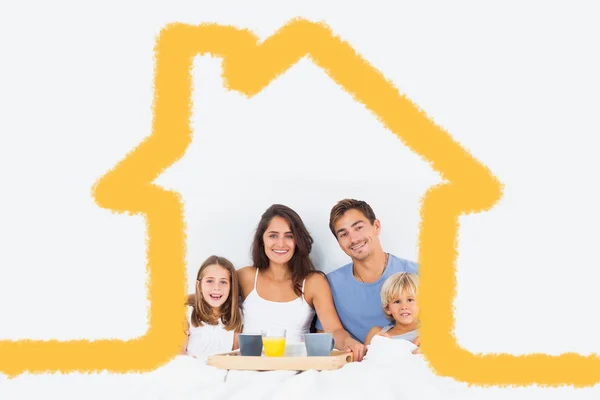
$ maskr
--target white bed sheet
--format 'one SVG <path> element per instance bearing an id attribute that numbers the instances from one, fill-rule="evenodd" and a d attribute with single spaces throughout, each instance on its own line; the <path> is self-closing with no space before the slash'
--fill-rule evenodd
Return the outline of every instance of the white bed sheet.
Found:
<path id="1" fill-rule="evenodd" d="M 167 365 L 145 376 L 146 381 L 141 389 L 134 394 L 135 399 L 161 400 L 238 399 L 248 400 L 259 399 L 399 399 L 418 400 L 462 398 L 467 385 L 457 383 L 450 379 L 437 377 L 429 368 L 423 356 L 411 354 L 414 344 L 403 340 L 397 340 L 376 336 L 369 347 L 367 356 L 362 362 L 350 363 L 337 370 L 329 371 L 320 371 L 310 370 L 299 373 L 295 371 L 249 371 L 221 370 L 206 364 L 206 359 L 197 359 L 186 356 L 178 356 Z"/>

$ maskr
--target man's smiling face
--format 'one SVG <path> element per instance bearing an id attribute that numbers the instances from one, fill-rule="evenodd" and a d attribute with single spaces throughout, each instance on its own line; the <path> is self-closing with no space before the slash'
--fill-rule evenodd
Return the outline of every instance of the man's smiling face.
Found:
<path id="1" fill-rule="evenodd" d="M 350 209 L 343 214 L 335 223 L 334 228 L 337 240 L 343 251 L 354 260 L 363 260 L 370 256 L 380 245 L 379 241 L 380 225 L 379 220 L 375 220 L 372 225 L 366 216 L 361 211 L 354 209 Z"/>

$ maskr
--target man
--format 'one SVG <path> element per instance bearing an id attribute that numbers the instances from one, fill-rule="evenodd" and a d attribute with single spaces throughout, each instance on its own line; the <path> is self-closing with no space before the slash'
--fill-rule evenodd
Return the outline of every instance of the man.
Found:
<path id="1" fill-rule="evenodd" d="M 329 225 L 341 248 L 353 261 L 327 274 L 330 285 L 336 310 L 343 326 L 355 339 L 363 343 L 370 329 L 375 326 L 386 326 L 389 322 L 386 317 L 381 304 L 380 293 L 384 281 L 392 274 L 398 272 L 417 273 L 419 267 L 416 263 L 396 257 L 383 251 L 379 238 L 381 223 L 376 217 L 372 209 L 366 202 L 353 199 L 345 199 L 338 202 L 331 210 Z M 318 319 L 315 326 L 318 331 L 322 331 L 322 324 Z"/>

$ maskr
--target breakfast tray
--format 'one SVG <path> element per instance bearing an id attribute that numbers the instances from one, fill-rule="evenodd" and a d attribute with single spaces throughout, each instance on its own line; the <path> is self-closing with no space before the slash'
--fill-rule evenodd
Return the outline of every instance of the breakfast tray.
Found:
<path id="1" fill-rule="evenodd" d="M 236 370 L 254 370 L 258 371 L 279 370 L 295 370 L 300 371 L 312 369 L 317 370 L 333 370 L 341 368 L 344 365 L 353 361 L 353 354 L 337 350 L 333 350 L 329 356 L 296 356 L 268 357 L 264 355 L 260 356 L 241 356 L 239 350 L 227 353 L 209 356 L 207 363 L 212 366 L 223 369 Z"/>

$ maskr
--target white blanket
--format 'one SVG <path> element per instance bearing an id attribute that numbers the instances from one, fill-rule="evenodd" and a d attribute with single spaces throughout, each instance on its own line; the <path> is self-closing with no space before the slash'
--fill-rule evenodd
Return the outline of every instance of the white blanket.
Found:
<path id="1" fill-rule="evenodd" d="M 206 365 L 206 361 L 186 356 L 179 356 L 167 365 L 145 376 L 147 380 L 145 388 L 134 395 L 136 399 L 162 400 L 225 399 L 332 399 L 448 399 L 454 397 L 467 387 L 451 380 L 435 376 L 422 356 L 412 354 L 413 344 L 403 340 L 397 340 L 376 336 L 369 347 L 367 355 L 363 361 L 348 364 L 338 370 L 328 371 L 320 371 L 310 370 L 299 373 L 295 371 L 248 371 L 222 370 Z"/>

